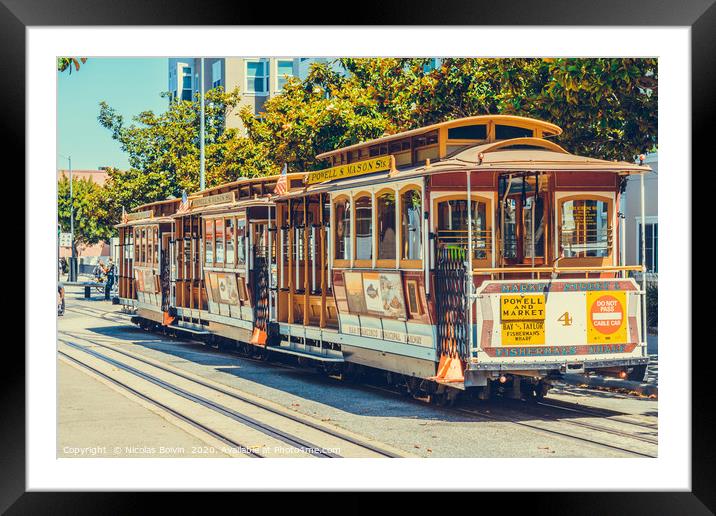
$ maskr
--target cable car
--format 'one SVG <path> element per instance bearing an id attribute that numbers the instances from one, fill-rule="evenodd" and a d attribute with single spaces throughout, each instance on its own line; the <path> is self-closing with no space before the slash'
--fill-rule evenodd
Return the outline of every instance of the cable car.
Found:
<path id="1" fill-rule="evenodd" d="M 620 201 L 628 176 L 651 171 L 642 164 L 608 161 L 571 154 L 553 141 L 563 130 L 548 122 L 516 116 L 486 115 L 448 121 L 325 152 L 316 157 L 327 162 L 324 170 L 245 179 L 192 194 L 185 202 L 165 201 L 139 207 L 120 229 L 120 244 L 132 247 L 120 265 L 120 296 L 127 309 L 136 310 L 138 323 L 166 326 L 262 356 L 272 352 L 294 355 L 331 373 L 351 377 L 370 371 L 384 373 L 390 382 L 416 395 L 427 395 L 439 402 L 453 399 L 464 390 L 480 396 L 542 397 L 560 374 L 597 372 L 643 378 L 646 368 L 645 288 L 631 276 L 644 270 L 643 265 L 622 263 Z M 149 270 L 160 278 L 148 288 Z"/>

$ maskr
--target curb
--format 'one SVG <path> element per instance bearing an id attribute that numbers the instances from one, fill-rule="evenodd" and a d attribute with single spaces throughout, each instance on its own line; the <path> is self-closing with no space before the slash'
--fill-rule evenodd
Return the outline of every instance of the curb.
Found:
<path id="1" fill-rule="evenodd" d="M 658 399 L 658 386 L 649 383 L 618 379 L 599 376 L 587 376 L 568 374 L 563 374 L 561 380 L 565 383 L 572 385 L 586 385 L 590 387 L 597 387 L 636 392 L 644 396 L 656 396 Z"/>

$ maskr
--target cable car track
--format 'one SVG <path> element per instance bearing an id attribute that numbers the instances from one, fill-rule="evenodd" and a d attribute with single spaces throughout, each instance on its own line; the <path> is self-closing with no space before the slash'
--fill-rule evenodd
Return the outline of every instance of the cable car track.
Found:
<path id="1" fill-rule="evenodd" d="M 184 398 L 211 409 L 260 432 L 321 458 L 341 458 L 337 454 L 325 452 L 319 447 L 300 438 L 205 398 L 185 390 L 145 372 L 83 346 L 63 339 L 58 339 L 66 344 L 133 374 Z M 299 424 L 369 451 L 377 455 L 392 458 L 400 456 L 337 431 L 330 429 L 284 411 L 278 410 L 268 405 L 203 381 L 188 375 L 119 349 L 81 336 L 74 335 L 70 332 L 62 332 L 73 338 L 79 338 L 96 345 L 188 381 L 215 392 L 253 406 L 277 416 L 288 419 Z"/>
<path id="2" fill-rule="evenodd" d="M 632 449 L 577 435 L 564 431 L 548 428 L 535 423 L 526 422 L 508 415 L 499 415 L 481 410 L 462 408 L 442 408 L 448 411 L 454 411 L 499 422 L 508 422 L 540 432 L 559 436 L 588 443 L 637 456 L 655 458 L 655 455 Z M 592 416 L 606 417 L 619 422 L 646 429 L 656 429 L 656 425 L 629 420 L 626 416 L 632 416 L 628 413 L 596 408 L 586 408 L 582 406 L 551 399 L 548 403 L 541 401 L 534 405 L 539 406 L 553 410 L 566 411 Z M 548 418 L 549 422 L 560 424 L 568 424 L 603 433 L 640 441 L 650 445 L 658 445 L 658 439 L 642 436 L 612 428 L 587 422 L 570 420 L 546 414 L 540 412 L 539 416 Z M 82 336 L 75 336 L 129 357 L 149 364 L 160 369 L 164 368 L 134 355 Z M 385 388 L 368 384 L 359 384 L 362 386 L 403 397 L 397 390 Z M 236 353 L 209 348 L 214 352 L 225 354 L 230 357 L 237 357 Z M 242 358 L 266 365 L 265 361 L 237 354 Z M 109 320 L 106 313 L 102 315 L 91 313 L 85 314 L 98 318 Z M 283 364 L 268 364 L 288 369 L 300 369 Z M 529 405 L 522 403 L 519 410 L 524 410 Z M 198 383 L 204 383 L 191 378 L 185 378 Z M 169 370 L 172 374 L 183 375 Z M 420 400 L 415 400 L 420 403 L 425 403 Z M 81 313 L 80 309 L 74 311 Z M 72 335 L 69 331 L 65 333 Z M 230 395 L 234 393 L 224 393 Z"/>
<path id="3" fill-rule="evenodd" d="M 253 451 L 249 448 L 234 440 L 212 429 L 193 418 L 176 410 L 161 402 L 144 394 L 139 391 L 85 363 L 71 356 L 58 349 L 58 354 L 68 360 L 82 368 L 86 369 L 94 374 L 127 391 L 149 403 L 167 412 L 205 433 L 234 448 L 244 450 L 246 455 L 253 458 L 263 458 L 263 456 Z"/>
<path id="4" fill-rule="evenodd" d="M 537 405 L 558 410 L 584 414 L 590 416 L 596 416 L 608 418 L 611 420 L 638 427 L 654 430 L 658 429 L 658 423 L 649 423 L 645 421 L 636 421 L 625 416 L 639 417 L 635 415 L 611 410 L 592 407 L 584 407 L 583 405 L 566 402 L 559 400 L 550 400 L 549 402 L 541 401 L 537 402 Z"/>
<path id="5" fill-rule="evenodd" d="M 581 436 L 576 435 L 561 431 L 544 427 L 533 423 L 522 421 L 510 416 L 496 416 L 488 412 L 471 409 L 458 408 L 457 411 L 501 422 L 508 422 L 538 431 L 592 444 L 637 456 L 651 458 L 657 458 L 658 456 L 631 449 L 616 445 L 609 444 L 604 442 Z M 631 437 L 635 436 L 627 434 Z M 605 431 L 601 428 L 600 431 Z M 562 422 L 558 420 L 555 422 Z"/>

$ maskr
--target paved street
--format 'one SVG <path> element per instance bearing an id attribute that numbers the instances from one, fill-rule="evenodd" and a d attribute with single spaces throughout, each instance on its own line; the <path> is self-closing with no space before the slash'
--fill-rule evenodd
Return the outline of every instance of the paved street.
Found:
<path id="1" fill-rule="evenodd" d="M 440 408 L 390 392 L 379 385 L 352 385 L 288 363 L 262 362 L 206 347 L 202 344 L 145 332 L 132 325 L 117 305 L 106 302 L 99 295 L 85 301 L 80 288 L 68 288 L 66 315 L 59 318 L 59 371 L 60 399 L 58 456 L 75 456 L 83 450 L 105 450 L 97 456 L 246 456 L 223 444 L 216 434 L 236 442 L 279 450 L 274 441 L 286 438 L 259 434 L 256 423 L 286 430 L 311 443 L 336 451 L 337 456 L 373 456 L 376 448 L 393 456 L 444 457 L 636 457 L 657 455 L 657 400 L 566 386 L 553 390 L 541 406 L 504 401 L 460 403 L 450 408 Z M 122 364 L 172 383 L 175 389 L 192 390 L 204 400 L 225 407 L 223 415 L 207 410 L 208 405 L 185 400 L 117 367 Z M 162 400 L 169 412 L 100 376 L 98 371 L 155 400 Z M 215 431 L 213 435 L 181 419 L 176 414 L 188 415 Z M 94 373 L 74 362 L 72 358 L 94 366 Z M 98 356 L 111 357 L 115 366 L 100 362 Z M 257 404 L 271 409 L 271 414 L 256 409 Z M 229 400 L 229 396 L 240 396 L 244 401 Z M 289 421 L 285 415 L 295 415 L 298 421 Z M 196 379 L 206 384 L 197 387 Z M 239 417 L 252 416 L 249 422 Z"/>

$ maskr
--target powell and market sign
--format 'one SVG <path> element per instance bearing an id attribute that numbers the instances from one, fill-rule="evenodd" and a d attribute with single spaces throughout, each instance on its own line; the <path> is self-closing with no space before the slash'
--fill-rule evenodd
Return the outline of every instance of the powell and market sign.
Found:
<path id="1" fill-rule="evenodd" d="M 309 173 L 305 181 L 309 185 L 344 178 L 388 170 L 392 169 L 392 155 L 386 155 L 376 158 L 354 163 L 347 164 Z"/>

